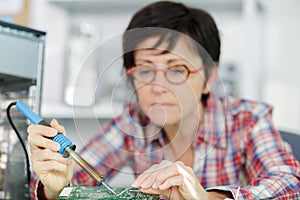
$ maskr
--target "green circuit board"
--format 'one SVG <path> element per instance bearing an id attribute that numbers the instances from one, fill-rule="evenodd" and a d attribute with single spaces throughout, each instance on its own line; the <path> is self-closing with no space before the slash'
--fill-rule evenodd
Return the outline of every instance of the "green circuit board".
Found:
<path id="1" fill-rule="evenodd" d="M 93 187 L 87 186 L 66 186 L 61 192 L 57 198 L 57 199 L 62 200 L 88 200 L 86 199 L 93 200 L 124 200 L 122 199 L 131 200 L 155 200 L 160 199 L 158 195 L 154 195 L 142 193 L 142 192 L 135 188 L 127 187 L 119 187 L 113 188 L 117 194 L 118 195 L 114 195 L 110 193 L 104 187 L 98 186 Z"/>

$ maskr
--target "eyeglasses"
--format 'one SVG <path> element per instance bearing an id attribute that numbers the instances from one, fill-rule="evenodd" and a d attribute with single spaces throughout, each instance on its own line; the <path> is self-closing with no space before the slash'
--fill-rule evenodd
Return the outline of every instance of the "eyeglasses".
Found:
<path id="1" fill-rule="evenodd" d="M 139 81 L 144 83 L 148 83 L 152 82 L 155 78 L 158 71 L 160 71 L 164 72 L 164 75 L 168 82 L 172 83 L 173 84 L 179 84 L 183 83 L 189 78 L 190 74 L 195 74 L 200 71 L 206 68 L 205 67 L 204 65 L 199 68 L 195 70 L 191 70 L 185 65 L 184 64 L 171 66 L 165 69 L 159 69 L 149 64 L 145 64 L 147 65 L 142 65 L 130 67 L 126 71 L 127 74 L 132 74 L 133 78 Z"/>

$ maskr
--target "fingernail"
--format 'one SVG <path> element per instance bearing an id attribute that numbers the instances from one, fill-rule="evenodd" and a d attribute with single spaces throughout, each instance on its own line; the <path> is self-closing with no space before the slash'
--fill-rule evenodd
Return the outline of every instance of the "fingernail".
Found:
<path id="1" fill-rule="evenodd" d="M 132 184 L 133 187 L 139 187 L 139 184 L 137 180 L 135 180 Z"/>
<path id="2" fill-rule="evenodd" d="M 147 182 L 143 182 L 141 185 L 142 188 L 149 188 L 151 185 Z"/>
<path id="3" fill-rule="evenodd" d="M 155 182 L 152 186 L 153 189 L 158 189 L 158 186 Z"/>
<path id="4" fill-rule="evenodd" d="M 138 186 L 134 183 L 132 183 L 131 186 L 136 188 Z"/>
<path id="5" fill-rule="evenodd" d="M 168 188 L 167 185 L 163 184 L 158 187 L 160 190 L 164 190 Z"/>

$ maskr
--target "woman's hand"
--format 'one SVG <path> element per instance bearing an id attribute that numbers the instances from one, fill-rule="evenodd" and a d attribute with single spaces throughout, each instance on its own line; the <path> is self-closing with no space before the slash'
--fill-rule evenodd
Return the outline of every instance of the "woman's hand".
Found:
<path id="1" fill-rule="evenodd" d="M 161 194 L 171 199 L 184 199 L 195 200 L 204 199 L 202 200 L 210 199 L 208 193 L 203 189 L 193 171 L 190 167 L 186 166 L 181 161 L 173 162 L 164 160 L 160 164 L 154 165 L 147 170 L 139 176 L 137 178 L 131 186 L 139 188 L 142 192 L 156 194 Z"/>
<path id="2" fill-rule="evenodd" d="M 30 146 L 31 155 L 30 158 L 34 172 L 35 172 L 44 186 L 44 190 L 45 194 L 48 199 L 55 199 L 64 186 L 68 185 L 73 175 L 74 169 L 74 164 L 70 158 L 66 159 L 60 154 L 58 152 L 60 148 L 60 144 L 48 138 L 56 136 L 58 132 L 65 134 L 65 130 L 63 126 L 59 125 L 56 120 L 52 120 L 49 127 L 41 125 L 30 125 L 28 128 L 28 142 Z"/>

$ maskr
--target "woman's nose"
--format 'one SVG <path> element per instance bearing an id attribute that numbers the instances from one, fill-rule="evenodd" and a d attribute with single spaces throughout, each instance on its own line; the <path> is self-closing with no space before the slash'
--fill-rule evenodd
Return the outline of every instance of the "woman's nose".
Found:
<path id="1" fill-rule="evenodd" d="M 163 70 L 158 70 L 160 71 L 157 71 L 154 79 L 151 84 L 151 85 L 153 92 L 158 93 L 162 93 L 167 91 L 168 89 L 168 81 L 167 81 Z"/>
<path id="2" fill-rule="evenodd" d="M 157 82 L 152 82 L 151 85 L 152 88 L 151 88 L 154 93 L 163 93 L 168 91 L 168 88 L 166 84 L 164 84 Z"/>

